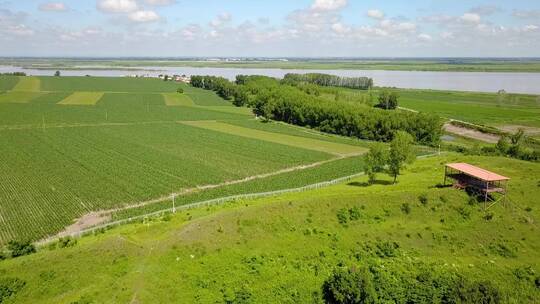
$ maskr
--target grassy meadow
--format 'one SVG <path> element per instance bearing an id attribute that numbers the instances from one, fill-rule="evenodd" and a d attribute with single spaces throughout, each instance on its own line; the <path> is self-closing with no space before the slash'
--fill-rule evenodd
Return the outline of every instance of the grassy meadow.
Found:
<path id="1" fill-rule="evenodd" d="M 430 265 L 442 271 L 461 274 L 476 280 L 488 280 L 500 290 L 501 303 L 537 303 L 540 293 L 535 283 L 540 267 L 539 252 L 540 234 L 535 223 L 540 214 L 535 199 L 540 193 L 540 168 L 538 164 L 497 157 L 467 157 L 457 154 L 419 159 L 403 173 L 397 185 L 392 185 L 388 176 L 380 175 L 375 185 L 367 186 L 367 177 L 362 177 L 328 188 L 261 199 L 233 202 L 222 205 L 188 210 L 115 228 L 109 231 L 80 239 L 76 245 L 66 248 L 49 246 L 30 256 L 0 262 L 0 274 L 6 278 L 18 278 L 26 283 L 10 300 L 17 303 L 133 303 L 185 301 L 207 303 L 237 302 L 322 303 L 321 286 L 334 270 L 346 267 L 360 267 L 370 262 L 382 273 L 417 271 Z M 508 204 L 496 204 L 485 213 L 479 203 L 457 189 L 436 187 L 442 180 L 445 162 L 466 161 L 495 171 L 510 177 Z M 411 279 L 421 287 L 422 277 L 418 276 Z M 405 289 L 396 293 L 408 293 Z"/>
<path id="2" fill-rule="evenodd" d="M 217 124 L 221 121 L 244 121 L 258 124 L 246 108 L 236 108 L 213 93 L 181 84 L 153 79 L 74 77 L 3 77 L 1 85 L 7 92 L 0 94 L 0 166 L 3 172 L 0 176 L 0 212 L 1 216 L 0 243 L 5 243 L 12 239 L 35 240 L 57 233 L 83 215 L 93 211 L 105 210 L 161 198 L 170 194 L 207 185 L 218 185 L 258 175 L 336 159 L 352 151 L 356 154 L 366 151 L 362 146 L 337 143 L 322 136 L 316 140 L 300 134 L 293 136 L 275 132 L 265 132 L 266 138 L 215 129 L 191 126 L 196 120 L 201 124 Z M 175 93 L 178 87 L 184 88 L 184 94 Z M 226 124 L 249 133 L 253 131 Z M 287 129 L 278 125 L 276 129 Z"/>

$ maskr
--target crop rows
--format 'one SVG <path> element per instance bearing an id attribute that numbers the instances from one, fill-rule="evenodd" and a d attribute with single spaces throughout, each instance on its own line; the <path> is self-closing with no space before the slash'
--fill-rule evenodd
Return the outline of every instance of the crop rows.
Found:
<path id="1" fill-rule="evenodd" d="M 0 130 L 0 153 L 2 174 L 0 178 L 0 206 L 1 214 L 0 241 L 5 242 L 13 238 L 36 239 L 57 232 L 88 211 L 113 208 L 126 203 L 134 203 L 162 196 L 181 189 L 239 179 L 249 176 L 327 159 L 330 155 L 322 153 L 228 135 L 202 129 L 172 123 L 166 124 L 102 127 L 63 128 L 39 130 Z"/>

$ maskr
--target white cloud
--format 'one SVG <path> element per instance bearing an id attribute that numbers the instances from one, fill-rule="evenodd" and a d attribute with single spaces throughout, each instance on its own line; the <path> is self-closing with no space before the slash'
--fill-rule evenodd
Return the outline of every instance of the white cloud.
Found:
<path id="1" fill-rule="evenodd" d="M 475 13 L 464 13 L 460 18 L 462 21 L 470 23 L 479 23 L 481 20 L 481 16 Z"/>
<path id="2" fill-rule="evenodd" d="M 334 32 L 338 34 L 346 34 L 350 32 L 351 30 L 351 28 L 347 26 L 346 26 L 342 23 L 336 23 L 331 26 L 331 27 Z"/>
<path id="3" fill-rule="evenodd" d="M 539 28 L 539 26 L 533 25 L 527 25 L 522 29 L 526 32 L 528 32 L 537 31 Z"/>
<path id="4" fill-rule="evenodd" d="M 502 11 L 502 9 L 497 6 L 493 5 L 480 5 L 482 6 L 477 6 L 470 9 L 469 11 L 470 13 L 474 13 L 483 16 L 489 16 Z"/>
<path id="5" fill-rule="evenodd" d="M 176 3 L 176 0 L 144 0 L 146 4 L 147 4 L 155 6 L 164 6 L 171 5 Z"/>
<path id="6" fill-rule="evenodd" d="M 347 0 L 315 0 L 315 1 L 311 7 L 312 10 L 319 11 L 335 11 L 341 9 L 347 5 Z"/>
<path id="7" fill-rule="evenodd" d="M 512 14 L 514 17 L 522 19 L 540 19 L 540 10 L 514 10 Z"/>
<path id="8" fill-rule="evenodd" d="M 428 42 L 432 40 L 432 37 L 428 34 L 419 34 L 417 38 L 421 41 L 423 41 Z"/>
<path id="9" fill-rule="evenodd" d="M 68 8 L 67 7 L 64 2 L 47 2 L 49 3 L 44 3 L 40 5 L 38 7 L 40 11 L 57 11 L 55 12 L 67 11 Z"/>
<path id="10" fill-rule="evenodd" d="M 160 16 L 155 12 L 150 10 L 140 10 L 129 14 L 128 17 L 131 21 L 136 22 L 143 23 L 154 22 L 160 20 Z"/>
<path id="11" fill-rule="evenodd" d="M 371 18 L 378 19 L 383 19 L 385 15 L 381 10 L 376 9 L 372 9 L 367 11 L 367 16 Z"/>
<path id="12" fill-rule="evenodd" d="M 97 8 L 101 11 L 107 13 L 128 13 L 136 11 L 138 7 L 137 3 L 133 0 L 98 0 L 97 4 Z"/>
<path id="13" fill-rule="evenodd" d="M 232 19 L 232 15 L 229 13 L 225 12 L 220 14 L 210 22 L 210 25 L 213 27 L 219 27 L 231 21 Z"/>
<path id="14" fill-rule="evenodd" d="M 13 26 L 8 26 L 6 29 L 6 31 L 10 34 L 18 36 L 31 36 L 35 34 L 34 30 L 24 25 L 11 25 Z"/>

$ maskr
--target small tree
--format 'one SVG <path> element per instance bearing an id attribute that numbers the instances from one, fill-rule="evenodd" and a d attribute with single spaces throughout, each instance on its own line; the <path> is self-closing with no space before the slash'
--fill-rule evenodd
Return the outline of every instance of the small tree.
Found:
<path id="1" fill-rule="evenodd" d="M 366 167 L 365 171 L 369 178 L 370 185 L 376 181 L 376 174 L 383 171 L 388 159 L 388 153 L 386 148 L 384 144 L 380 143 L 374 143 L 371 147 L 365 159 L 366 163 L 365 167 Z"/>
<path id="2" fill-rule="evenodd" d="M 54 75 L 54 76 L 58 77 L 62 75 L 61 74 L 60 71 L 56 71 Z"/>
<path id="3" fill-rule="evenodd" d="M 392 109 L 396 109 L 398 106 L 398 97 L 397 93 L 384 90 L 379 95 L 378 99 L 379 103 L 378 103 L 377 107 L 382 108 L 388 110 Z"/>
<path id="4" fill-rule="evenodd" d="M 10 252 L 12 257 L 17 257 L 31 254 L 36 252 L 36 248 L 35 247 L 31 242 L 27 241 L 20 242 L 18 241 L 9 241 L 7 247 Z"/>
<path id="5" fill-rule="evenodd" d="M 183 88 L 179 87 L 177 90 L 177 93 L 181 94 L 185 93 L 184 92 Z"/>
<path id="6" fill-rule="evenodd" d="M 324 299 L 326 303 L 338 304 L 355 303 L 376 303 L 377 299 L 377 294 L 373 283 L 373 279 L 371 274 L 366 267 L 361 269 L 338 270 L 328 279 L 324 283 L 322 289 Z"/>
<path id="7" fill-rule="evenodd" d="M 510 149 L 510 144 L 506 135 L 503 135 L 499 140 L 497 143 L 496 147 L 499 152 L 504 155 L 506 155 Z"/>
<path id="8" fill-rule="evenodd" d="M 396 183 L 397 177 L 406 164 L 410 164 L 414 161 L 415 157 L 413 150 L 413 139 L 411 135 L 407 133 L 402 131 L 398 131 L 395 135 L 393 140 L 391 141 L 390 146 L 389 158 L 388 159 L 389 174 L 394 177 L 393 183 Z"/>

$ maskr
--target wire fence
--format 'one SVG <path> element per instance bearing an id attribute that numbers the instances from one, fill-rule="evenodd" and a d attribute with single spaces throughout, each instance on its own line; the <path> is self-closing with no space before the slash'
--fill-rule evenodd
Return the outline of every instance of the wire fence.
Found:
<path id="1" fill-rule="evenodd" d="M 93 234 L 98 231 L 133 222 L 162 216 L 167 213 L 171 213 L 202 207 L 207 207 L 240 200 L 253 199 L 275 196 L 290 193 L 295 193 L 318 189 L 342 183 L 361 176 L 365 175 L 364 171 L 355 174 L 342 177 L 327 181 L 321 182 L 300 187 L 264 192 L 253 193 L 234 195 L 207 200 L 168 208 L 124 219 L 109 222 L 86 229 L 76 232 L 64 235 L 63 237 L 70 237 L 79 238 L 83 236 Z M 39 246 L 43 246 L 58 241 L 61 237 L 53 237 L 38 243 Z M 418 159 L 437 155 L 440 153 L 434 153 L 432 154 L 417 156 Z"/>

